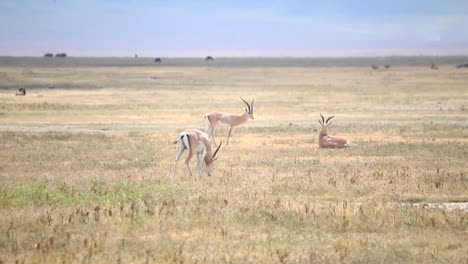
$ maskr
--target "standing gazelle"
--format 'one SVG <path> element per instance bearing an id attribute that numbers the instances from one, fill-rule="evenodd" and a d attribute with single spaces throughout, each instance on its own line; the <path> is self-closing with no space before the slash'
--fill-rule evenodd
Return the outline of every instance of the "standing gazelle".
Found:
<path id="1" fill-rule="evenodd" d="M 186 129 L 179 135 L 179 139 L 175 142 L 178 144 L 178 152 L 175 160 L 174 171 L 174 177 L 176 174 L 177 166 L 182 154 L 186 149 L 189 151 L 187 159 L 186 158 L 185 163 L 190 175 L 193 176 L 189 166 L 190 160 L 195 153 L 197 156 L 197 167 L 199 175 L 201 176 L 203 168 L 203 162 L 206 166 L 206 171 L 209 177 L 211 175 L 213 167 L 213 162 L 217 159 L 216 155 L 221 147 L 222 141 L 213 154 L 209 136 L 205 133 L 197 129 Z"/>
<path id="2" fill-rule="evenodd" d="M 322 148 L 345 148 L 350 146 L 350 142 L 347 139 L 339 137 L 332 137 L 328 136 L 329 132 L 328 130 L 332 123 L 333 122 L 329 122 L 334 116 L 334 115 L 325 120 L 325 118 L 320 114 L 322 120 L 318 120 L 318 121 L 321 126 L 321 130 L 319 136 L 319 147 Z"/>
<path id="3" fill-rule="evenodd" d="M 217 126 L 219 122 L 229 125 L 229 130 L 226 144 L 229 144 L 229 139 L 232 133 L 233 140 L 235 141 L 234 130 L 235 127 L 240 125 L 246 122 L 250 119 L 254 119 L 253 111 L 254 97 L 250 104 L 242 98 L 240 99 L 246 104 L 247 108 L 243 114 L 231 114 L 215 112 L 206 113 L 204 116 L 207 126 L 206 132 L 210 137 L 216 146 L 215 138 L 214 140 L 214 134 Z"/>

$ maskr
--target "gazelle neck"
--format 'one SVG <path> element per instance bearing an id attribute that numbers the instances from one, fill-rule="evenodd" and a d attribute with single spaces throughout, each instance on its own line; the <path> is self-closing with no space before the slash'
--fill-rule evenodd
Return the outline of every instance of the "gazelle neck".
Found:
<path id="1" fill-rule="evenodd" d="M 321 130 L 319 134 L 319 138 L 328 137 L 328 128 L 326 126 L 322 126 Z"/>
<path id="2" fill-rule="evenodd" d="M 235 121 L 235 125 L 239 125 L 244 123 L 247 122 L 250 117 L 247 111 L 245 111 L 242 115 L 238 116 Z"/>

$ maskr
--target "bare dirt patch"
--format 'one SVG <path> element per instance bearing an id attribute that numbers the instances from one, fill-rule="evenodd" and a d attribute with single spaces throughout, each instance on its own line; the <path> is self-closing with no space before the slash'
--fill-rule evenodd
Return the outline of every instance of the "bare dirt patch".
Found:
<path id="1" fill-rule="evenodd" d="M 450 212 L 455 211 L 459 211 L 468 212 L 468 202 L 447 202 L 445 203 L 402 203 L 399 205 L 406 206 L 414 206 L 420 208 L 434 210 L 441 210 Z"/>

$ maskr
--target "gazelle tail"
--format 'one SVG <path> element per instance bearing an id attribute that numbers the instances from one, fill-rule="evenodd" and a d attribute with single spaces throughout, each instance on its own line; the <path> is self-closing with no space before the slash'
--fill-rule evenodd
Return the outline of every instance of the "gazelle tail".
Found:
<path id="1" fill-rule="evenodd" d="M 185 132 L 184 132 L 180 134 L 179 143 L 180 141 L 179 145 L 184 144 L 182 145 L 185 149 L 190 150 L 189 141 L 189 134 Z"/>

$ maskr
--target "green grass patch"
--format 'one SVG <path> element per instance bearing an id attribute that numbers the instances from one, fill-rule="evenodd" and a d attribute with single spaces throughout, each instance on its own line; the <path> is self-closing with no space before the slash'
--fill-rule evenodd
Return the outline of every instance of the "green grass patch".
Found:
<path id="1" fill-rule="evenodd" d="M 168 187 L 155 184 L 145 184 L 137 182 L 127 181 L 120 181 L 114 184 L 106 184 L 94 181 L 85 186 L 80 186 L 64 183 L 57 185 L 52 185 L 45 182 L 34 184 L 27 184 L 18 186 L 6 185 L 0 187 L 0 207 L 6 208 L 12 206 L 22 206 L 30 204 L 41 205 L 67 205 L 67 206 L 79 204 L 97 202 L 101 203 L 124 202 L 152 198 L 155 196 L 163 194 L 169 191 Z"/>

